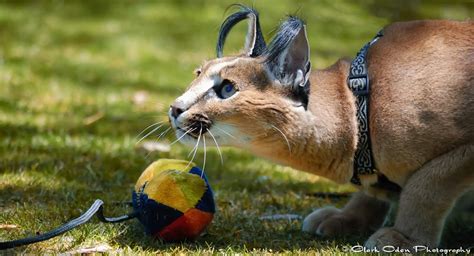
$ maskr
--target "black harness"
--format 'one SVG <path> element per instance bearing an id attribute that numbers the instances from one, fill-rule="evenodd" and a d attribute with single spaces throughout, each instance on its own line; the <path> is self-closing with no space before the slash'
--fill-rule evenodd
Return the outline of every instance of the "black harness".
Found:
<path id="1" fill-rule="evenodd" d="M 355 59 L 352 61 L 348 78 L 348 85 L 356 98 L 356 113 L 358 124 L 358 143 L 354 159 L 353 175 L 351 179 L 351 183 L 361 186 L 360 175 L 371 175 L 376 174 L 378 177 L 377 183 L 370 186 L 396 191 L 400 191 L 401 190 L 400 186 L 388 180 L 383 174 L 377 173 L 375 169 L 371 147 L 369 124 L 369 105 L 370 87 L 368 71 L 366 58 L 369 48 L 379 40 L 379 38 L 383 36 L 383 29 L 376 36 L 359 51 Z"/>

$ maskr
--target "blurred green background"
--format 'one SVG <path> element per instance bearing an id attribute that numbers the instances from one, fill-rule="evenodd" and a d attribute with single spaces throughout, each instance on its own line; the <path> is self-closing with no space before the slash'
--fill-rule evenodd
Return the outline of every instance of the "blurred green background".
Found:
<path id="1" fill-rule="evenodd" d="M 128 211 L 126 206 L 111 203 L 127 201 L 135 179 L 148 164 L 161 157 L 186 158 L 190 149 L 175 144 L 170 150 L 166 145 L 174 139 L 169 132 L 160 142 L 153 142 L 165 126 L 147 139 L 154 148 L 136 145 L 138 134 L 150 124 L 166 120 L 165 114 L 171 101 L 182 93 L 193 77 L 192 71 L 205 59 L 214 58 L 217 31 L 226 14 L 225 9 L 235 1 L 172 0 L 166 1 L 0 1 L 0 240 L 12 239 L 48 230 L 83 212 L 95 198 L 101 198 L 108 204 L 107 213 L 111 215 Z M 330 199 L 311 196 L 315 192 L 352 192 L 351 186 L 337 186 L 329 181 L 272 164 L 235 149 L 224 149 L 224 166 L 220 165 L 217 151 L 209 149 L 206 171 L 215 190 L 219 211 L 212 226 L 198 242 L 166 245 L 146 238 L 137 223 L 106 225 L 95 221 L 56 239 L 21 249 L 17 252 L 72 252 L 81 248 L 105 245 L 108 252 L 142 253 L 169 252 L 183 253 L 248 252 L 284 252 L 291 253 L 338 252 L 343 244 L 362 242 L 366 238 L 351 238 L 339 240 L 323 240 L 300 232 L 301 220 L 265 221 L 258 219 L 264 215 L 292 213 L 304 216 L 314 208 L 330 204 L 343 205 L 346 199 Z M 354 56 L 358 49 L 385 25 L 400 20 L 445 18 L 464 20 L 474 16 L 474 1 L 428 1 L 322 0 L 318 1 L 241 1 L 260 10 L 263 32 L 267 41 L 286 14 L 297 14 L 306 20 L 310 39 L 313 67 L 324 68 L 343 56 Z M 472 245 L 474 232 L 473 215 L 464 214 L 452 221 L 451 230 L 463 229 L 445 235 L 444 246 Z M 246 24 L 242 22 L 231 34 L 226 47 L 226 53 L 236 53 L 243 44 Z M 202 164 L 203 154 L 201 149 L 196 158 L 197 164 Z"/>

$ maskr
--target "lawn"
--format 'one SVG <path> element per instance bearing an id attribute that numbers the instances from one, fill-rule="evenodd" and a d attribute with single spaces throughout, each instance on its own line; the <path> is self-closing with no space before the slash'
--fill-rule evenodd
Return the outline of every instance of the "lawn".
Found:
<path id="1" fill-rule="evenodd" d="M 135 181 L 147 165 L 159 158 L 187 159 L 190 149 L 176 143 L 169 149 L 150 150 L 143 147 L 143 142 L 154 142 L 167 125 L 137 145 L 137 135 L 152 123 L 166 121 L 166 112 L 173 99 L 182 93 L 193 78 L 192 71 L 205 59 L 213 58 L 218 28 L 225 17 L 225 10 L 233 1 L 58 1 L 12 1 L 0 2 L 0 240 L 14 239 L 49 230 L 83 213 L 96 198 L 105 200 L 107 215 L 120 215 L 130 210 L 127 205 Z M 364 238 L 353 237 L 336 240 L 326 240 L 300 232 L 301 220 L 260 220 L 262 216 L 276 214 L 293 214 L 304 216 L 316 208 L 332 204 L 342 206 L 348 198 L 327 198 L 314 196 L 315 192 L 349 193 L 355 190 L 350 185 L 340 186 L 321 178 L 276 165 L 235 149 L 225 148 L 223 152 L 224 164 L 220 164 L 218 152 L 214 149 L 207 150 L 206 172 L 215 192 L 218 211 L 211 226 L 196 242 L 168 244 L 148 239 L 137 221 L 115 224 L 104 224 L 95 219 L 83 226 L 51 240 L 11 251 L 15 253 L 45 253 L 76 252 L 80 249 L 100 246 L 109 253 L 143 254 L 170 253 L 341 253 L 343 245 L 363 243 Z M 425 2 L 411 1 L 378 1 L 323 0 L 311 1 L 243 1 L 260 9 L 262 26 L 267 39 L 284 15 L 296 12 L 307 21 L 314 68 L 324 68 L 343 56 L 351 56 L 384 25 L 396 20 L 431 18 L 465 19 L 473 16 L 474 6 L 468 1 Z M 445 246 L 473 246 L 474 216 L 463 214 L 451 221 L 443 242 Z M 230 36 L 226 52 L 236 52 L 241 46 L 246 25 L 242 23 Z M 159 142 L 165 146 L 175 140 L 169 132 Z M 203 165 L 204 152 L 199 150 L 195 160 L 198 165 Z"/>

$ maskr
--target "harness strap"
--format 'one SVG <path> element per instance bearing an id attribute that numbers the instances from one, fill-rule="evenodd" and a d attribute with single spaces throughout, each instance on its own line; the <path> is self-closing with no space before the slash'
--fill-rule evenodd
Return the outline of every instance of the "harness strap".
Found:
<path id="1" fill-rule="evenodd" d="M 348 85 L 356 97 L 356 102 L 357 110 L 356 114 L 358 123 L 358 145 L 355 153 L 354 164 L 353 177 L 351 178 L 351 182 L 357 185 L 361 185 L 359 175 L 375 174 L 372 155 L 369 126 L 369 98 L 370 86 L 366 58 L 368 50 L 379 38 L 383 36 L 383 29 L 376 36 L 359 51 L 356 57 L 351 64 L 348 80 Z"/>
<path id="2" fill-rule="evenodd" d="M 372 154 L 369 125 L 369 106 L 370 86 L 368 70 L 366 58 L 369 48 L 379 40 L 383 35 L 383 29 L 377 33 L 377 35 L 359 51 L 355 59 L 352 61 L 348 78 L 348 85 L 356 98 L 356 113 L 358 124 L 358 143 L 354 158 L 353 173 L 351 180 L 352 183 L 361 187 L 360 175 L 377 175 L 377 182 L 370 186 L 396 192 L 400 192 L 401 188 L 398 184 L 391 182 L 387 177 L 380 173 L 376 173 Z"/>

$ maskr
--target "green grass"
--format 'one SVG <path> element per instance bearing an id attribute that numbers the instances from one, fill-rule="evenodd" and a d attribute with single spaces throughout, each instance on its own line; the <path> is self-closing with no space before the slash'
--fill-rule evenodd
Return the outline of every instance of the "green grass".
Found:
<path id="1" fill-rule="evenodd" d="M 213 58 L 218 27 L 224 18 L 224 11 L 232 1 L 1 1 L 0 11 L 0 225 L 17 225 L 14 229 L 0 228 L 0 240 L 9 240 L 49 230 L 84 212 L 97 197 L 105 200 L 107 215 L 117 215 L 129 211 L 127 207 L 116 203 L 130 200 L 130 193 L 136 179 L 148 164 L 159 158 L 186 158 L 190 149 L 174 144 L 171 151 L 147 153 L 135 144 L 138 133 L 154 122 L 166 120 L 165 113 L 172 100 L 182 92 L 193 78 L 192 71 L 205 59 Z M 101 244 L 110 246 L 109 253 L 120 252 L 129 254 L 182 253 L 340 253 L 343 245 L 363 242 L 364 238 L 325 240 L 300 232 L 301 221 L 263 221 L 258 218 L 266 214 L 292 213 L 304 216 L 315 208 L 332 204 L 342 206 L 347 199 L 334 201 L 310 196 L 313 192 L 353 192 L 351 186 L 338 186 L 326 180 L 272 164 L 235 149 L 224 149 L 224 166 L 220 165 L 217 150 L 208 150 L 206 172 L 215 191 L 218 211 L 212 224 L 204 235 L 194 243 L 166 244 L 147 238 L 136 221 L 112 225 L 100 223 L 96 220 L 54 239 L 12 251 L 16 253 L 58 253 Z M 391 1 L 372 1 L 326 0 L 322 1 L 276 1 L 243 1 L 260 9 L 263 28 L 267 37 L 286 13 L 297 13 L 307 20 L 315 68 L 323 68 L 343 56 L 351 56 L 384 25 L 397 19 L 448 18 L 464 19 L 473 15 L 473 4 L 459 1 L 410 4 L 410 0 L 395 6 Z M 226 50 L 233 53 L 241 47 L 246 26 L 242 23 L 230 36 Z M 457 246 L 463 239 L 459 232 L 443 241 L 450 246 Z M 473 227 L 471 214 L 460 225 Z M 202 166 L 203 154 L 200 150 L 195 161 Z M 141 102 L 135 99 L 137 94 L 147 95 Z M 163 141 L 171 143 L 172 137 L 168 136 Z"/>

